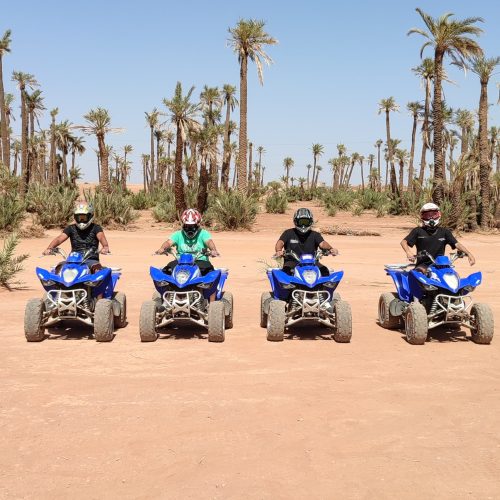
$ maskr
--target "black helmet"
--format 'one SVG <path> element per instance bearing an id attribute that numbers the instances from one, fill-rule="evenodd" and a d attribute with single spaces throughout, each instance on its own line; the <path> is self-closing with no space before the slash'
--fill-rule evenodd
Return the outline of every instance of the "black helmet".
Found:
<path id="1" fill-rule="evenodd" d="M 304 234 L 311 230 L 313 223 L 313 217 L 312 213 L 309 209 L 305 208 L 299 208 L 295 213 L 293 219 L 295 227 L 300 232 Z"/>

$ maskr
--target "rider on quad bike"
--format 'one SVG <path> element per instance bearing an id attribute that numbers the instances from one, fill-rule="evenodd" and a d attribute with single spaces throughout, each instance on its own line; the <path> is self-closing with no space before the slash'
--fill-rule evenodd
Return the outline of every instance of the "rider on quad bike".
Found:
<path id="1" fill-rule="evenodd" d="M 93 222 L 94 216 L 94 210 L 92 204 L 80 203 L 74 210 L 74 217 L 75 223 L 66 227 L 61 234 L 54 239 L 43 252 L 43 255 L 49 255 L 53 254 L 56 248 L 69 238 L 71 243 L 71 251 L 84 254 L 89 251 L 88 257 L 85 262 L 92 274 L 104 268 L 99 261 L 99 253 L 106 254 L 110 253 L 109 245 L 101 226 Z M 103 247 L 98 251 L 99 242 Z"/>
<path id="2" fill-rule="evenodd" d="M 425 274 L 427 272 L 427 268 L 431 263 L 431 259 L 426 255 L 428 254 L 434 259 L 438 256 L 444 255 L 445 251 L 446 245 L 450 245 L 452 249 L 456 249 L 461 252 L 467 255 L 469 262 L 471 266 L 475 264 L 475 259 L 471 252 L 466 249 L 465 246 L 458 242 L 452 233 L 450 229 L 439 226 L 441 217 L 440 207 L 433 203 L 425 203 L 420 210 L 420 217 L 422 222 L 422 226 L 416 227 L 401 241 L 401 245 L 407 256 L 410 262 L 415 262 L 417 270 Z M 417 256 L 414 255 L 410 248 L 416 246 Z"/>
<path id="3" fill-rule="evenodd" d="M 220 255 L 217 250 L 210 234 L 207 230 L 201 228 L 202 216 L 197 209 L 189 208 L 182 213 L 181 217 L 182 229 L 173 233 L 161 246 L 155 253 L 162 254 L 174 246 L 179 254 L 184 254 L 189 253 L 199 256 L 195 262 L 203 276 L 214 270 L 214 268 L 210 262 L 207 255 L 200 255 L 201 252 L 207 248 L 210 250 L 210 256 L 215 257 Z M 173 260 L 167 264 L 163 270 L 165 274 L 172 274 L 173 270 L 178 264 L 178 260 Z"/>
<path id="4" fill-rule="evenodd" d="M 314 255 L 319 248 L 329 253 L 334 256 L 338 254 L 338 250 L 334 248 L 326 241 L 320 233 L 312 230 L 312 226 L 314 221 L 312 212 L 307 208 L 299 208 L 295 213 L 293 219 L 294 227 L 284 231 L 275 245 L 275 257 L 285 256 L 282 270 L 292 276 L 298 261 L 286 255 L 287 252 L 293 252 L 297 255 L 309 254 Z M 327 276 L 330 274 L 327 267 L 318 263 L 321 276 Z"/>

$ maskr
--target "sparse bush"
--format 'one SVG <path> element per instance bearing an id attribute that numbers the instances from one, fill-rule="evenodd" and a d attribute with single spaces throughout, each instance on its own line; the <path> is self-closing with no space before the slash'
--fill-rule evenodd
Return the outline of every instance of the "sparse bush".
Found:
<path id="1" fill-rule="evenodd" d="M 22 262 L 28 258 L 28 254 L 23 254 L 16 256 L 14 254 L 17 246 L 19 242 L 19 238 L 17 234 L 13 233 L 4 240 L 3 248 L 0 252 L 0 286 L 10 289 L 12 285 L 19 284 L 19 281 L 12 281 L 15 276 L 23 270 Z"/>
<path id="2" fill-rule="evenodd" d="M 25 214 L 25 204 L 19 197 L 16 190 L 0 194 L 0 232 L 10 231 L 14 231 L 19 228 L 20 224 L 24 218 Z"/>
<path id="3" fill-rule="evenodd" d="M 331 206 L 327 206 L 326 209 L 328 216 L 335 217 L 337 213 L 337 207 L 333 205 L 329 205 Z"/>
<path id="4" fill-rule="evenodd" d="M 384 217 L 387 213 L 387 211 L 388 201 L 382 199 L 377 202 L 375 206 L 376 214 L 377 217 Z"/>
<path id="5" fill-rule="evenodd" d="M 140 192 L 134 193 L 130 196 L 130 202 L 133 209 L 138 210 L 145 210 L 151 208 L 154 204 L 151 195 L 143 190 L 138 191 Z"/>
<path id="6" fill-rule="evenodd" d="M 72 215 L 74 208 L 75 202 L 78 196 L 78 192 L 75 188 L 61 185 L 59 186 L 46 186 L 39 184 L 32 184 L 29 188 L 26 199 L 28 211 L 35 214 L 35 221 L 44 228 L 61 227 L 65 227 Z"/>
<path id="7" fill-rule="evenodd" d="M 158 222 L 174 223 L 177 219 L 177 216 L 174 198 L 173 197 L 169 199 L 165 199 L 152 208 L 152 212 L 154 219 Z"/>
<path id="8" fill-rule="evenodd" d="M 359 192 L 357 199 L 358 204 L 365 210 L 369 210 L 374 209 L 380 204 L 388 201 L 388 197 L 386 193 L 378 192 L 370 189 L 363 191 Z"/>
<path id="9" fill-rule="evenodd" d="M 249 197 L 237 191 L 231 191 L 227 192 L 221 192 L 214 196 L 213 201 L 210 206 L 207 215 L 213 222 L 217 226 L 223 229 L 230 230 L 235 230 L 243 228 L 249 229 L 254 222 L 258 211 L 258 207 L 257 200 L 253 197 Z"/>
<path id="10" fill-rule="evenodd" d="M 114 190 L 110 193 L 106 193 L 100 190 L 93 192 L 89 190 L 84 190 L 84 194 L 85 200 L 93 205 L 95 213 L 95 222 L 102 225 L 116 225 L 122 227 L 132 222 L 137 218 L 137 214 L 133 210 L 130 196 L 126 196 L 122 190 Z"/>
<path id="11" fill-rule="evenodd" d="M 288 205 L 287 195 L 284 193 L 273 192 L 272 194 L 268 196 L 265 203 L 266 211 L 268 213 L 285 213 Z"/>
<path id="12" fill-rule="evenodd" d="M 352 211 L 351 212 L 353 216 L 361 216 L 363 212 L 363 208 L 361 205 L 357 204 L 356 204 L 352 207 Z"/>
<path id="13" fill-rule="evenodd" d="M 333 206 L 340 210 L 349 210 L 355 199 L 356 195 L 354 191 L 342 189 L 343 190 L 331 191 L 325 192 L 322 198 L 323 203 L 327 209 Z"/>

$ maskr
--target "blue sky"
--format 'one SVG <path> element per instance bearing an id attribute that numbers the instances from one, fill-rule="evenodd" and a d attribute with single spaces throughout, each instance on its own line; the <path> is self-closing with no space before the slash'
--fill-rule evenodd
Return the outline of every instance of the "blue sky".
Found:
<path id="1" fill-rule="evenodd" d="M 176 81 L 181 81 L 186 90 L 193 84 L 197 96 L 205 84 L 220 87 L 225 83 L 240 84 L 237 59 L 226 45 L 228 27 L 234 26 L 238 19 L 251 17 L 265 20 L 267 31 L 281 42 L 267 50 L 276 63 L 265 69 L 263 88 L 258 82 L 255 66 L 249 67 L 249 140 L 265 148 L 266 179 L 283 174 L 283 157 L 290 156 L 296 161 L 291 175 L 306 176 L 306 163 L 311 163 L 311 144 L 324 144 L 325 154 L 319 162 L 324 168 L 319 180 L 330 181 L 327 159 L 336 155 L 336 144 L 342 142 L 348 149 L 366 155 L 375 152 L 374 141 L 385 136 L 385 120 L 377 114 L 379 99 L 393 95 L 402 108 L 392 119 L 392 136 L 401 139 L 403 147 L 410 148 L 411 119 L 405 109 L 407 102 L 424 98 L 420 83 L 410 70 L 418 64 L 422 36 L 405 36 L 409 28 L 424 26 L 415 10 L 417 6 L 434 16 L 453 11 L 458 18 L 481 15 L 485 32 L 479 40 L 488 57 L 500 56 L 500 35 L 497 24 L 500 17 L 500 3 L 487 0 L 445 2 L 393 0 L 337 2 L 321 1 L 213 1 L 189 0 L 182 2 L 160 1 L 108 1 L 64 2 L 48 0 L 42 3 L 26 0 L 22 9 L 14 2 L 3 2 L 0 30 L 12 29 L 12 52 L 4 57 L 4 80 L 7 91 L 18 93 L 9 79 L 13 69 L 35 74 L 44 93 L 47 110 L 41 122 L 44 127 L 49 123 L 48 109 L 58 106 L 61 118 L 81 125 L 85 113 L 98 106 L 109 108 L 113 125 L 126 129 L 122 134 L 110 136 L 108 141 L 118 148 L 128 143 L 134 146 L 132 182 L 141 181 L 140 154 L 148 152 L 150 140 L 143 113 L 156 106 L 164 110 L 161 99 L 172 96 Z M 450 106 L 474 109 L 478 106 L 479 86 L 476 76 L 448 66 L 449 76 L 457 85 L 445 85 L 445 96 Z M 87 139 L 88 152 L 79 161 L 87 180 L 96 179 L 95 140 Z M 500 74 L 495 74 L 490 85 L 490 102 L 496 102 Z M 494 105 L 490 112 L 490 125 L 500 125 L 500 106 Z M 17 134 L 19 119 L 14 125 Z"/>

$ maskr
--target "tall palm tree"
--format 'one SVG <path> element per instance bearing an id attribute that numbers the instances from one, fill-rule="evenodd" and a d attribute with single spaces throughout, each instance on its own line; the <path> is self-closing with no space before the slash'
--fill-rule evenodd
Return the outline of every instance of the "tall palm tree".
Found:
<path id="1" fill-rule="evenodd" d="M 489 151 L 488 132 L 488 84 L 491 76 L 494 70 L 500 63 L 500 57 L 488 58 L 481 56 L 474 56 L 471 61 L 470 69 L 479 77 L 481 87 L 479 105 L 479 168 L 481 204 L 480 223 L 482 230 L 488 227 L 490 219 L 490 176 L 491 168 Z"/>
<path id="2" fill-rule="evenodd" d="M 410 154 L 409 164 L 408 171 L 408 191 L 413 191 L 413 182 L 414 170 L 413 166 L 415 146 L 416 134 L 418 119 L 423 110 L 423 107 L 421 103 L 417 101 L 407 103 L 407 109 L 411 114 L 413 118 L 412 134 Z"/>
<path id="3" fill-rule="evenodd" d="M 39 85 L 33 75 L 24 72 L 14 71 L 12 75 L 12 81 L 17 82 L 21 96 L 21 142 L 22 146 L 21 155 L 21 176 L 19 184 L 19 191 L 22 197 L 25 193 L 28 179 L 28 166 L 27 162 L 28 158 L 28 116 L 26 102 L 26 89 L 27 87 L 32 89 Z M 2 106 L 5 110 L 5 104 L 2 100 Z"/>
<path id="4" fill-rule="evenodd" d="M 58 108 L 55 108 L 50 111 L 51 118 L 50 139 L 49 167 L 49 176 L 48 181 L 51 186 L 57 183 L 56 158 L 56 122 L 55 120 L 58 113 Z"/>
<path id="5" fill-rule="evenodd" d="M 318 143 L 314 143 L 311 148 L 313 155 L 313 163 L 312 184 L 312 188 L 316 188 L 315 180 L 317 177 L 316 171 L 317 167 L 317 159 L 323 154 L 324 150 L 324 146 Z"/>
<path id="6" fill-rule="evenodd" d="M 309 189 L 311 188 L 310 179 L 310 171 L 312 167 L 311 163 L 306 165 L 307 173 L 307 189 Z"/>
<path id="7" fill-rule="evenodd" d="M 379 103 L 379 108 L 378 115 L 385 111 L 386 121 L 386 130 L 388 153 L 388 158 L 391 170 L 390 171 L 390 179 L 391 191 L 394 195 L 397 190 L 396 177 L 394 164 L 393 157 L 393 150 L 391 141 L 390 128 L 390 112 L 395 112 L 399 110 L 399 106 L 396 104 L 395 100 L 392 96 L 386 99 L 382 99 Z"/>
<path id="8" fill-rule="evenodd" d="M 380 149 L 383 143 L 383 139 L 378 139 L 375 144 L 375 146 L 377 149 L 377 190 L 380 191 L 381 189 L 381 162 Z"/>
<path id="9" fill-rule="evenodd" d="M 375 171 L 373 166 L 374 160 L 375 162 L 375 157 L 373 154 L 369 154 L 368 156 L 369 170 L 369 183 L 370 189 L 376 189 L 375 178 Z"/>
<path id="10" fill-rule="evenodd" d="M 77 170 L 76 163 L 76 157 L 77 153 L 80 156 L 84 154 L 86 150 L 84 138 L 80 136 L 76 136 L 72 135 L 70 139 L 69 144 L 71 155 L 71 161 L 70 178 L 74 184 L 76 181 L 76 175 Z"/>
<path id="11" fill-rule="evenodd" d="M 183 150 L 184 142 L 186 138 L 188 129 L 193 126 L 193 123 L 200 108 L 200 104 L 193 104 L 190 100 L 195 87 L 191 87 L 187 94 L 183 96 L 181 83 L 177 82 L 174 95 L 171 99 L 163 99 L 163 103 L 169 110 L 171 114 L 171 121 L 176 127 L 176 143 L 175 166 L 175 177 L 174 186 L 176 210 L 179 214 L 187 208 L 184 191 L 184 182 L 182 176 Z"/>
<path id="12" fill-rule="evenodd" d="M 35 121 L 38 121 L 41 115 L 41 111 L 45 110 L 43 103 L 42 90 L 37 89 L 30 94 L 26 91 L 26 102 L 29 126 L 29 131 L 28 140 L 30 144 L 35 142 Z M 28 179 L 31 180 L 33 171 L 37 168 L 33 157 L 34 151 L 32 148 L 28 153 Z"/>
<path id="13" fill-rule="evenodd" d="M 10 143 L 7 120 L 6 109 L 6 104 L 3 81 L 3 55 L 10 52 L 11 34 L 11 30 L 6 30 L 3 36 L 0 40 L 0 131 L 2 151 L 2 160 L 4 167 L 8 170 L 10 170 Z"/>
<path id="14" fill-rule="evenodd" d="M 286 157 L 283 161 L 283 165 L 285 169 L 286 175 L 286 187 L 288 190 L 289 178 L 289 174 L 290 168 L 292 168 L 294 164 L 294 160 L 290 157 Z"/>
<path id="15" fill-rule="evenodd" d="M 260 20 L 248 19 L 240 19 L 234 28 L 229 28 L 230 37 L 228 41 L 229 45 L 237 55 L 240 66 L 240 112 L 239 135 L 239 144 L 237 164 L 238 178 L 238 190 L 242 192 L 247 191 L 247 175 L 246 171 L 247 151 L 247 74 L 248 58 L 256 64 L 259 80 L 263 85 L 263 77 L 262 62 L 269 64 L 273 62 L 270 56 L 264 52 L 264 46 L 279 43 L 264 30 L 265 22 Z"/>
<path id="16" fill-rule="evenodd" d="M 259 146 L 257 149 L 258 158 L 257 172 L 258 170 L 257 179 L 257 185 L 259 186 L 261 185 L 262 167 L 262 155 L 265 154 L 266 150 L 263 146 Z"/>
<path id="17" fill-rule="evenodd" d="M 403 149 L 395 149 L 395 156 L 399 163 L 399 187 L 398 185 L 399 194 L 402 196 L 404 189 L 404 168 L 405 164 L 408 160 L 408 154 L 407 150 Z"/>
<path id="18" fill-rule="evenodd" d="M 199 132 L 197 144 L 200 156 L 200 164 L 199 185 L 197 201 L 198 211 L 205 212 L 208 204 L 208 187 L 211 181 L 210 181 L 207 170 L 207 162 L 211 161 L 215 162 L 215 158 L 217 153 L 217 140 L 218 134 L 217 127 L 213 125 L 208 124 Z"/>
<path id="19" fill-rule="evenodd" d="M 455 112 L 455 119 L 454 123 L 461 129 L 460 140 L 461 138 L 461 155 L 465 155 L 468 151 L 469 137 L 474 127 L 475 122 L 473 113 L 471 111 L 463 109 L 457 109 Z"/>
<path id="20" fill-rule="evenodd" d="M 111 189 L 109 178 L 109 152 L 106 146 L 105 139 L 107 134 L 111 132 L 115 132 L 122 129 L 111 128 L 111 118 L 107 109 L 99 107 L 91 110 L 83 117 L 89 123 L 86 125 L 77 127 L 81 129 L 88 135 L 95 135 L 97 140 L 98 145 L 100 169 L 100 187 L 104 192 L 109 193 Z"/>
<path id="21" fill-rule="evenodd" d="M 433 136 L 434 156 L 433 201 L 440 204 L 444 196 L 443 176 L 444 170 L 443 145 L 443 118 L 442 95 L 443 63 L 445 56 L 449 56 L 456 62 L 464 66 L 465 60 L 473 56 L 482 56 L 482 50 L 476 41 L 467 35 L 477 36 L 483 31 L 475 24 L 484 20 L 478 16 L 459 20 L 450 19 L 453 13 L 447 13 L 438 18 L 434 18 L 418 8 L 416 10 L 424 22 L 428 31 L 418 28 L 412 28 L 407 35 L 415 33 L 422 35 L 426 40 L 421 49 L 420 54 L 422 55 L 426 47 L 430 46 L 434 48 L 434 83 L 433 106 Z"/>
<path id="22" fill-rule="evenodd" d="M 200 100 L 206 125 L 213 127 L 220 121 L 222 103 L 223 99 L 218 87 L 208 87 L 206 84 L 200 94 Z M 210 175 L 210 188 L 215 191 L 218 187 L 218 174 L 217 176 L 218 169 L 216 161 L 216 155 L 210 155 L 208 159 Z"/>
<path id="23" fill-rule="evenodd" d="M 314 186 L 317 187 L 318 180 L 319 176 L 319 174 L 322 170 L 322 166 L 318 165 L 316 167 L 316 176 L 314 182 Z"/>
<path id="24" fill-rule="evenodd" d="M 155 178 L 154 174 L 155 170 L 155 137 L 154 133 L 159 123 L 160 111 L 156 107 L 150 112 L 145 112 L 146 121 L 150 129 L 150 167 L 151 175 L 150 184 L 154 183 Z"/>
<path id="25" fill-rule="evenodd" d="M 358 162 L 360 166 L 361 174 L 361 181 L 362 191 L 363 193 L 365 189 L 364 178 L 364 165 L 365 157 L 362 155 L 361 154 L 358 158 Z"/>
<path id="26" fill-rule="evenodd" d="M 67 160 L 67 156 L 69 152 L 72 140 L 75 139 L 71 132 L 72 124 L 67 120 L 66 120 L 56 125 L 55 135 L 56 133 L 56 144 L 61 152 L 62 162 L 62 178 L 63 182 L 67 182 L 68 178 Z"/>
<path id="27" fill-rule="evenodd" d="M 125 191 L 127 188 L 126 182 L 130 167 L 129 163 L 127 159 L 127 156 L 133 152 L 133 146 L 128 144 L 123 146 L 123 157 L 121 177 L 122 185 L 122 189 Z"/>
<path id="28" fill-rule="evenodd" d="M 230 117 L 235 108 L 238 104 L 238 100 L 235 96 L 237 89 L 236 87 L 229 84 L 224 84 L 222 91 L 222 100 L 226 107 L 226 114 L 224 126 L 223 152 L 223 156 L 221 172 L 221 185 L 222 189 L 227 191 L 229 186 L 229 157 L 230 135 Z"/>
<path id="29" fill-rule="evenodd" d="M 341 184 L 342 186 L 343 178 L 342 180 L 343 174 L 343 162 L 341 159 L 345 154 L 347 150 L 346 146 L 341 143 L 337 144 L 338 160 L 335 166 L 334 172 L 333 185 L 333 189 L 337 190 Z"/>

